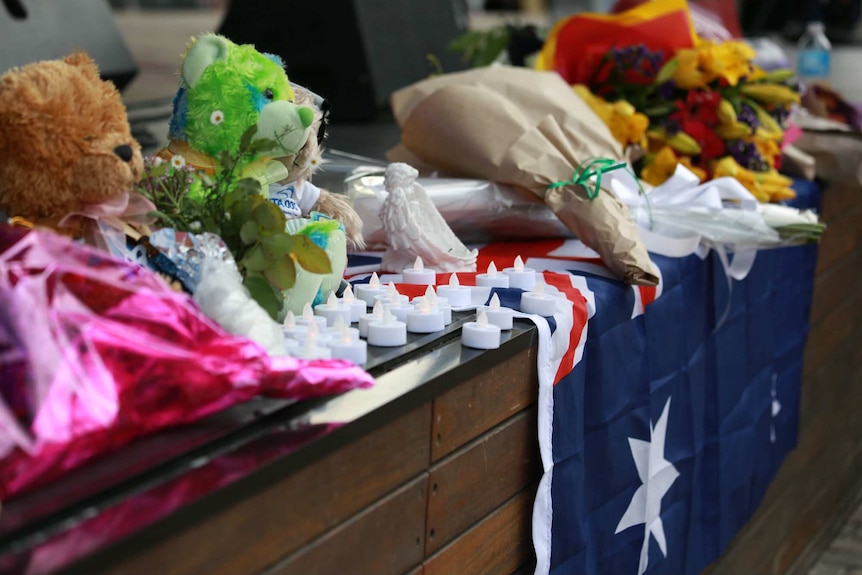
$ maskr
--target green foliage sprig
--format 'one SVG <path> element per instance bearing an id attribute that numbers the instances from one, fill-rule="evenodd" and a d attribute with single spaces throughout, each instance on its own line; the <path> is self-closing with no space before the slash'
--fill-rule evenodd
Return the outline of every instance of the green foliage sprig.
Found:
<path id="1" fill-rule="evenodd" d="M 326 274 L 331 272 L 331 263 L 326 253 L 307 236 L 300 234 L 293 235 L 285 231 L 286 218 L 283 212 L 262 193 L 258 180 L 242 176 L 243 170 L 259 155 L 277 147 L 274 140 L 254 139 L 257 126 L 253 126 L 243 134 L 237 153 L 221 152 L 218 168 L 212 176 L 179 163 L 147 161 L 145 174 L 137 190 L 155 204 L 157 210 L 151 214 L 160 225 L 192 233 L 209 232 L 219 235 L 233 255 L 246 287 L 252 297 L 275 319 L 284 304 L 282 290 L 290 289 L 296 282 L 296 264 L 311 273 Z"/>

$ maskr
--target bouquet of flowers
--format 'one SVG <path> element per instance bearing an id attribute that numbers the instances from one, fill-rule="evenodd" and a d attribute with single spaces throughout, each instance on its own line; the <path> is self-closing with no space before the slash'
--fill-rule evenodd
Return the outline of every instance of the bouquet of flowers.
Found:
<path id="1" fill-rule="evenodd" d="M 700 39 L 691 27 L 685 0 L 657 0 L 617 15 L 578 15 L 562 20 L 551 30 L 536 64 L 539 69 L 555 69 L 604 121 L 620 144 L 637 148 L 635 168 L 640 178 L 656 186 L 671 177 L 679 163 L 687 167 L 704 180 L 728 175 L 737 179 L 761 202 L 780 201 L 794 197 L 790 179 L 778 173 L 790 108 L 801 99 L 792 83 L 792 70 L 766 72 L 753 64 L 755 51 L 743 41 L 716 42 Z M 672 18 L 689 24 L 666 32 L 665 24 Z M 627 45 L 618 45 L 616 38 L 631 38 Z"/>

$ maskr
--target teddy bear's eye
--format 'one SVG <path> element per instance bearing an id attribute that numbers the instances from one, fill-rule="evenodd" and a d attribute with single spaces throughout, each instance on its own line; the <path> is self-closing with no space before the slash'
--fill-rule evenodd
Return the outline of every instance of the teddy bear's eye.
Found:
<path id="1" fill-rule="evenodd" d="M 272 89 L 267 88 L 263 93 L 263 96 L 268 100 L 273 100 L 274 96 Z"/>
<path id="2" fill-rule="evenodd" d="M 94 136 L 90 135 L 86 135 L 88 136 L 84 136 L 83 140 L 86 142 L 90 142 L 94 140 Z"/>

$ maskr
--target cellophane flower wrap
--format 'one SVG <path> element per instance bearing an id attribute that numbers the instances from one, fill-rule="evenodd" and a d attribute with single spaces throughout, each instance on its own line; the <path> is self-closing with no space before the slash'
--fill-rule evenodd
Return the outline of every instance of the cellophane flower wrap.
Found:
<path id="1" fill-rule="evenodd" d="M 674 174 L 677 165 L 683 164 L 702 180 L 727 176 L 737 178 L 760 202 L 779 201 L 794 197 L 790 179 L 778 173 L 790 109 L 801 100 L 790 70 L 765 71 L 754 65 L 755 50 L 741 40 L 717 41 L 700 39 L 691 25 L 686 0 L 655 0 L 618 14 L 581 14 L 562 20 L 551 30 L 535 66 L 557 71 L 604 122 L 622 145 L 639 149 L 640 160 L 634 163 L 638 176 L 652 185 L 660 185 Z"/>
<path id="2" fill-rule="evenodd" d="M 374 384 L 370 374 L 346 361 L 306 361 L 288 357 L 269 357 L 260 346 L 247 339 L 227 334 L 201 313 L 188 296 L 173 290 L 151 271 L 45 231 L 24 232 L 0 224 L 0 462 L 0 500 L 59 476 L 93 457 L 124 444 L 135 437 L 171 425 L 189 422 L 257 395 L 299 399 L 328 395 Z"/>

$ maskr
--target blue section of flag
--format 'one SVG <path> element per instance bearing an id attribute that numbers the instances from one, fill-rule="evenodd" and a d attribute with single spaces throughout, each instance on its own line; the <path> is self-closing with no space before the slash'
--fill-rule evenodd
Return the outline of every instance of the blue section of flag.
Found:
<path id="1" fill-rule="evenodd" d="M 632 320 L 633 288 L 591 275 L 586 281 L 595 296 L 596 314 L 591 320 L 583 360 L 554 387 L 551 573 L 562 575 L 697 574 L 718 557 L 756 509 L 785 456 L 796 444 L 803 351 L 807 331 L 817 247 L 808 246 L 760 251 L 747 279 L 733 282 L 730 290 L 720 261 L 713 253 L 704 261 L 695 256 L 679 259 L 652 256 L 663 274 L 663 294 Z M 616 530 L 642 483 L 633 454 L 637 446 L 657 441 L 650 435 L 666 406 L 669 414 L 662 456 L 678 474 L 660 499 L 660 522 L 649 531 L 644 523 Z M 802 208 L 816 204 L 816 189 L 811 185 L 800 193 Z M 640 569 L 646 537 L 646 569 Z M 666 556 L 658 540 L 666 542 Z"/>

